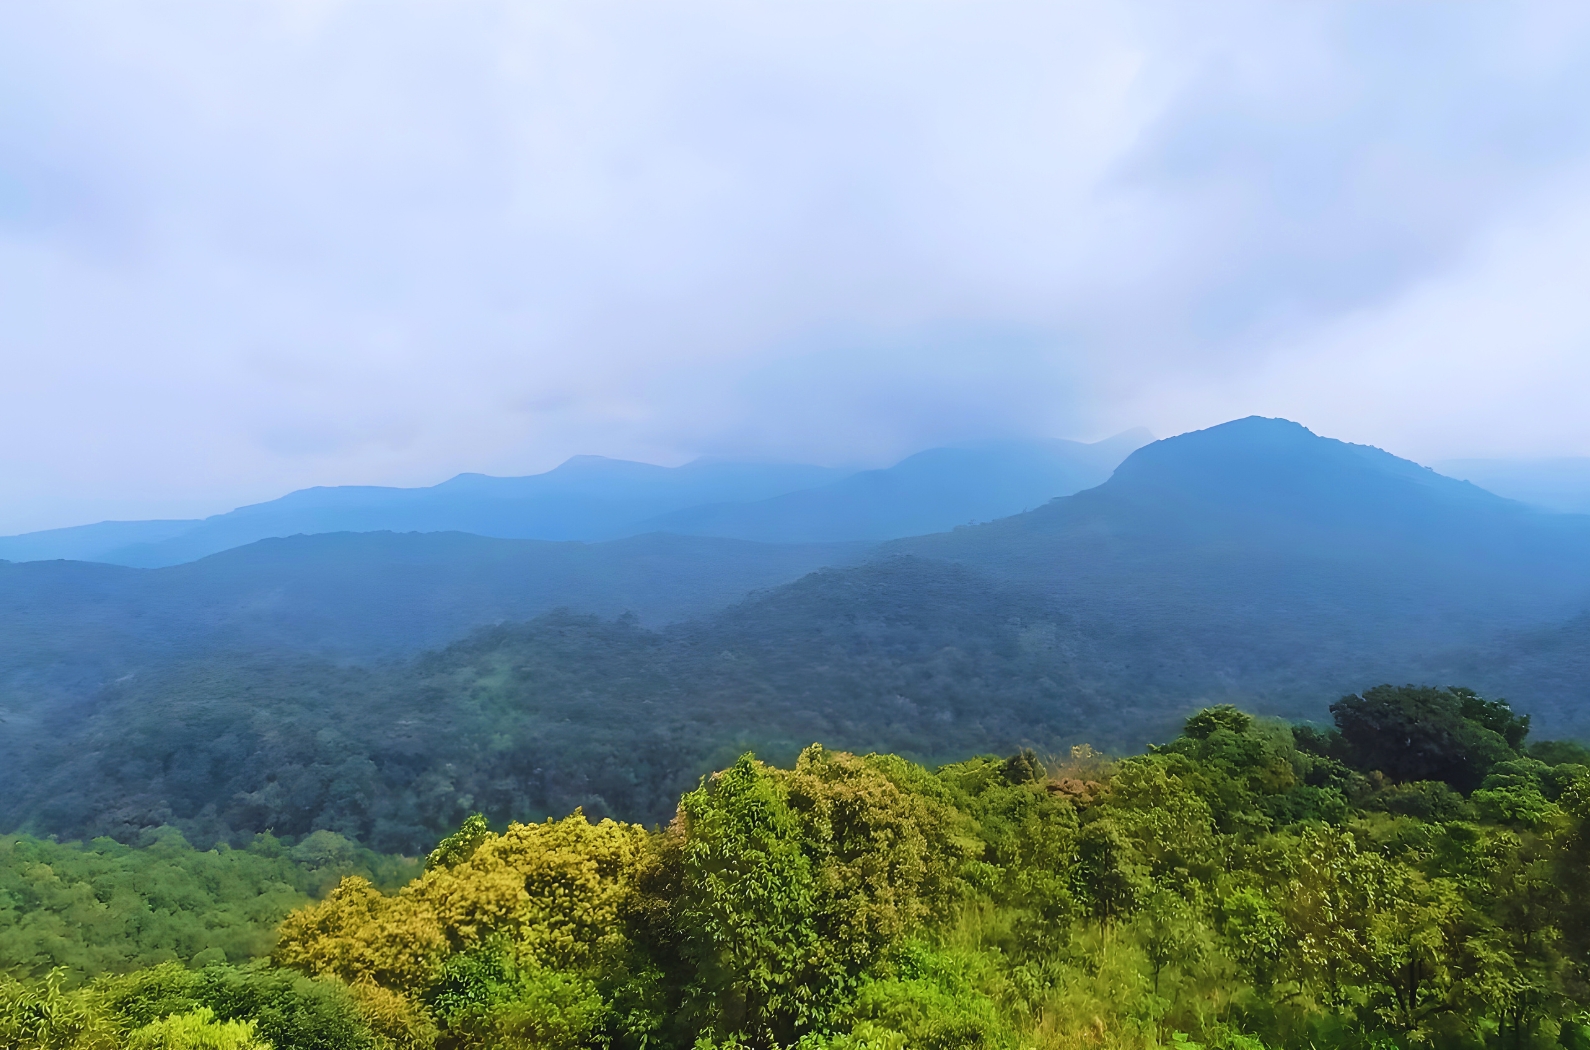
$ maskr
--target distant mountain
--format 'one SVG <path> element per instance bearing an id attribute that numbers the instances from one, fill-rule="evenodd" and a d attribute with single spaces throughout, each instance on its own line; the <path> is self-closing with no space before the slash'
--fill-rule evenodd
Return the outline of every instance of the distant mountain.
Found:
<path id="1" fill-rule="evenodd" d="M 942 759 L 1027 745 L 1050 751 L 1081 740 L 1127 748 L 1167 735 L 1190 709 L 1225 700 L 1283 716 L 1322 718 L 1333 699 L 1384 681 L 1478 685 L 1532 715 L 1539 734 L 1590 736 L 1590 518 L 1542 512 L 1372 448 L 1330 440 L 1284 420 L 1250 418 L 1140 447 L 1104 483 L 1012 517 L 873 547 L 770 547 L 717 538 L 650 535 L 601 545 L 551 544 L 451 535 L 294 537 L 158 571 L 59 562 L 0 566 L 0 803 L 0 820 L 64 834 L 129 833 L 171 820 L 199 839 L 329 826 L 387 849 L 413 849 L 475 808 L 501 819 L 562 813 L 570 806 L 648 821 L 666 819 L 682 785 L 746 747 L 784 758 L 808 741 Z M 441 652 L 381 662 L 488 623 Z M 629 607 L 659 626 L 606 618 Z M 598 615 L 553 612 L 516 624 L 558 604 Z"/>
<path id="2" fill-rule="evenodd" d="M 544 474 L 506 478 L 467 473 L 427 489 L 350 486 L 306 488 L 275 500 L 195 521 L 113 522 L 0 538 L 0 559 L 19 561 L 68 558 L 140 567 L 175 565 L 267 538 L 339 532 L 464 532 L 496 538 L 596 541 L 638 533 L 635 523 L 675 510 L 708 502 L 757 500 L 833 481 L 847 472 L 817 466 L 698 460 L 677 468 L 581 455 Z"/>
<path id="3" fill-rule="evenodd" d="M 1129 453 L 1154 439 L 1148 431 L 1139 428 L 1093 444 L 1064 441 L 1003 442 L 923 451 L 887 469 L 867 471 L 821 486 L 753 502 L 725 503 L 690 508 L 652 519 L 641 526 L 661 531 L 786 543 L 885 540 L 948 530 L 960 525 L 1006 517 L 1102 483 Z"/>
<path id="4" fill-rule="evenodd" d="M 1364 678 L 1404 675 L 1439 665 L 1445 652 L 1508 632 L 1561 621 L 1590 608 L 1590 518 L 1541 512 L 1375 449 L 1319 437 L 1295 423 L 1254 417 L 1155 443 L 1133 453 L 1102 486 L 998 522 L 890 544 L 885 550 L 962 564 L 1005 586 L 1042 594 L 1084 623 L 1157 640 L 1159 658 L 1179 664 L 1191 690 L 1298 697 L 1307 690 L 1328 692 Z"/>
<path id="5" fill-rule="evenodd" d="M 65 558 L 139 567 L 172 566 L 268 538 L 339 532 L 463 532 L 486 537 L 593 542 L 653 532 L 722 537 L 772 543 L 821 543 L 892 539 L 1005 516 L 1102 482 L 1128 453 L 1152 438 L 1139 429 L 1093 445 L 1064 441 L 1009 442 L 925 451 L 887 469 L 858 473 L 815 466 L 700 460 L 675 468 L 588 456 L 575 457 L 548 473 L 510 479 L 468 473 L 427 489 L 354 486 L 308 488 L 268 502 L 193 521 L 111 522 L 0 538 L 0 560 L 27 561 Z"/>
<path id="6" fill-rule="evenodd" d="M 1590 456 L 1535 459 L 1468 459 L 1442 461 L 1433 466 L 1443 474 L 1467 480 L 1494 493 L 1548 510 L 1566 513 L 1590 514 Z"/>
<path id="7" fill-rule="evenodd" d="M 59 559 L 106 561 L 105 555 L 122 548 L 155 544 L 172 539 L 190 531 L 202 523 L 202 519 L 111 521 L 42 531 L 0 538 L 0 560 L 19 562 Z"/>
<path id="8" fill-rule="evenodd" d="M 741 599 L 747 592 L 785 583 L 819 567 L 856 560 L 865 552 L 860 545 L 772 546 L 723 539 L 650 535 L 601 544 L 494 539 L 458 533 L 395 533 L 327 534 L 266 540 L 182 565 L 153 569 L 64 561 L 0 563 L 0 709 L 38 702 L 41 696 L 91 691 L 116 678 L 215 652 L 307 652 L 337 659 L 399 658 L 452 641 L 483 625 L 526 620 L 557 608 L 612 617 L 628 612 L 653 625 L 707 614 Z"/>
<path id="9" fill-rule="evenodd" d="M 1142 583 L 1156 589 L 1197 580 L 1224 590 L 1251 592 L 1264 581 L 1325 601 L 1404 588 L 1415 580 L 1484 620 L 1542 617 L 1573 611 L 1590 595 L 1590 518 L 1542 512 L 1376 449 L 1320 437 L 1293 422 L 1253 417 L 1144 446 L 1126 459 L 1106 484 L 1002 521 L 894 544 L 892 550 L 961 561 L 998 574 L 1073 590 L 1083 581 L 1109 581 L 1111 591 L 1149 571 Z M 1406 600 L 1429 606 L 1434 596 L 1408 594 Z"/>

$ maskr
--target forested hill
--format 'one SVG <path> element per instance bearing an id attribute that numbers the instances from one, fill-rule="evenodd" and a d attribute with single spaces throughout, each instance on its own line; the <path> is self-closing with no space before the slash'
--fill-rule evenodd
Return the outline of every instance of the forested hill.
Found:
<path id="1" fill-rule="evenodd" d="M 113 592 L 11 591 L 5 733 L 0 736 L 0 822 L 64 834 L 130 833 L 173 822 L 197 841 L 326 827 L 383 849 L 412 849 L 477 807 L 499 819 L 560 813 L 574 806 L 636 819 L 665 819 L 672 799 L 702 771 L 747 746 L 786 756 L 813 739 L 937 760 L 1018 747 L 1062 748 L 1077 740 L 1133 748 L 1161 736 L 1191 709 L 1221 700 L 1291 717 L 1321 717 L 1332 699 L 1380 681 L 1464 682 L 1511 700 L 1554 736 L 1590 732 L 1583 616 L 1590 587 L 1590 518 L 1542 514 L 1374 450 L 1327 440 L 1285 421 L 1253 419 L 1157 443 L 1134 453 L 1107 484 L 1007 520 L 899 543 L 866 563 L 824 570 L 761 592 L 732 607 L 655 629 L 614 615 L 637 594 L 669 602 L 751 586 L 722 552 L 743 551 L 752 569 L 798 576 L 811 550 L 651 536 L 604 546 L 635 557 L 594 563 L 577 546 L 554 571 L 486 558 L 461 587 L 443 564 L 393 558 L 358 587 L 337 552 L 369 538 L 309 537 L 249 549 L 267 553 L 325 547 L 322 560 L 262 561 L 223 618 L 173 601 L 177 613 L 121 605 Z M 438 652 L 360 665 L 321 659 L 303 647 L 403 630 L 414 645 L 470 624 L 514 619 L 529 600 L 551 603 L 560 585 L 611 587 L 600 617 L 562 613 L 489 627 Z M 395 550 L 436 537 L 386 537 Z"/>
<path id="2" fill-rule="evenodd" d="M 789 582 L 819 567 L 857 560 L 866 552 L 860 544 L 774 545 L 710 538 L 651 535 L 599 544 L 493 539 L 459 533 L 338 533 L 268 540 L 183 565 L 148 570 L 79 562 L 0 563 L 0 684 L 26 671 L 70 665 L 108 681 L 182 657 L 227 650 L 311 652 L 341 658 L 405 657 L 455 640 L 484 625 L 528 619 L 557 607 L 615 617 L 629 611 L 654 624 L 703 615 L 733 604 L 749 591 Z"/>
<path id="3" fill-rule="evenodd" d="M 1590 517 L 1539 512 L 1374 449 L 1325 439 L 1287 421 L 1251 418 L 1156 443 L 1134 452 L 1104 485 L 1002 521 L 894 543 L 889 550 L 960 563 L 1012 586 L 1041 591 L 1090 624 L 1151 632 L 1173 648 L 1193 647 L 1237 688 L 1264 688 L 1294 669 L 1313 675 L 1370 666 L 1419 667 L 1444 650 L 1483 644 L 1495 633 L 1565 621 L 1590 606 Z"/>
<path id="4" fill-rule="evenodd" d="M 928 762 L 1027 746 L 1054 753 L 1081 741 L 1127 750 L 1170 734 L 1179 718 L 1208 699 L 1254 696 L 1271 712 L 1322 719 L 1330 702 L 1370 681 L 1457 680 L 1456 662 L 1430 672 L 1362 663 L 1351 681 L 1347 661 L 1334 648 L 1262 649 L 1246 638 L 1188 632 L 1179 637 L 1071 616 L 1038 594 L 1000 587 L 965 567 L 902 556 L 879 564 L 815 574 L 714 617 L 653 632 L 632 621 L 555 614 L 527 624 L 499 626 L 411 663 L 364 669 L 284 657 L 198 659 L 111 685 L 91 705 L 7 736 L 4 822 L 70 836 L 108 834 L 125 839 L 152 825 L 175 824 L 196 841 L 241 840 L 266 829 L 297 835 L 325 827 L 384 850 L 413 852 L 476 808 L 499 820 L 559 814 L 581 805 L 589 814 L 665 822 L 677 793 L 745 748 L 786 760 L 812 739 L 859 750 L 893 750 Z M 1583 734 L 1583 708 L 1519 702 L 1546 734 Z M 1544 679 L 1537 668 L 1519 684 L 1582 690 L 1584 678 Z"/>

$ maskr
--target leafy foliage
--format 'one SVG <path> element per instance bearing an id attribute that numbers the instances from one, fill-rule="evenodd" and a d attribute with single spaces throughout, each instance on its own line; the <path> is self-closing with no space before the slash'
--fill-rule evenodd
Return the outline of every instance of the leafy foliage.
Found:
<path id="1" fill-rule="evenodd" d="M 1590 1030 L 1590 772 L 1573 746 L 1526 746 L 1527 722 L 1464 690 L 1384 689 L 1344 699 L 1333 735 L 1218 706 L 1195 713 L 1172 742 L 1117 761 L 1083 747 L 1045 762 L 1029 751 L 926 768 L 889 754 L 860 756 L 811 745 L 786 769 L 746 755 L 684 794 L 671 824 L 654 830 L 582 814 L 494 831 L 476 816 L 442 842 L 420 875 L 393 891 L 354 873 L 283 921 L 271 961 L 207 965 L 198 957 L 70 985 L 60 971 L 0 989 L 0 1045 L 24 1048 L 172 1047 L 463 1050 L 467 1048 L 853 1050 L 1044 1048 L 1384 1048 L 1581 1047 Z M 1426 778 L 1430 764 L 1377 769 L 1352 735 L 1363 718 L 1385 716 L 1427 741 L 1500 740 L 1482 766 L 1432 759 L 1468 788 Z"/>
<path id="2" fill-rule="evenodd" d="M 240 962 L 268 954 L 275 942 L 275 927 L 289 911 L 326 892 L 344 877 L 356 872 L 387 886 L 400 883 L 414 874 L 414 863 L 373 854 L 330 832 L 316 832 L 294 846 L 264 834 L 242 849 L 194 850 L 174 828 L 162 828 L 145 834 L 138 849 L 102 838 L 85 845 L 65 844 L 23 836 L 0 837 L 0 972 L 37 978 L 54 971 L 71 983 L 88 974 L 122 971 L 170 960 L 186 963 Z"/>

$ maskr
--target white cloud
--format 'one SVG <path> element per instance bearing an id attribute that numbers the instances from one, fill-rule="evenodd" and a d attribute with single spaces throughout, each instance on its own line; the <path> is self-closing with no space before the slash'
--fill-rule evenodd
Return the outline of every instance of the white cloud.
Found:
<path id="1" fill-rule="evenodd" d="M 1272 352 L 1249 372 L 1196 386 L 1153 389 L 1133 410 L 1188 425 L 1245 411 L 1303 419 L 1318 432 L 1386 447 L 1427 462 L 1473 455 L 1550 456 L 1565 451 L 1590 452 L 1590 277 L 1590 169 L 1569 172 L 1533 199 L 1519 201 L 1506 218 L 1473 243 L 1453 265 L 1405 290 L 1393 300 L 1345 315 Z"/>
<path id="2" fill-rule="evenodd" d="M 313 483 L 428 483 L 460 470 L 526 473 L 582 451 L 674 462 L 705 451 L 872 463 L 936 442 L 1009 431 L 1091 436 L 1142 422 L 1163 433 L 1277 405 L 1309 424 L 1431 455 L 1518 449 L 1590 452 L 1567 394 L 1589 325 L 1570 292 L 1583 264 L 1564 223 L 1585 211 L 1590 29 L 1577 5 L 863 3 L 176 3 L 12 5 L 0 17 L 0 532 L 115 516 L 202 513 Z M 1387 391 L 1439 386 L 1421 412 L 1332 376 L 1320 362 L 1340 359 Z M 1442 330 L 1469 339 L 1461 367 L 1424 348 Z M 1529 321 L 1506 355 L 1484 349 L 1512 334 L 1525 302 Z"/>

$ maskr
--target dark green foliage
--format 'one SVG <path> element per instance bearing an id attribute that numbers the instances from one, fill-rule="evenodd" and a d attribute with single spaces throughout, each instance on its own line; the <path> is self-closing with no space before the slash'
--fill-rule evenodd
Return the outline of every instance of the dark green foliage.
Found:
<path id="1" fill-rule="evenodd" d="M 1127 839 L 1118 826 L 1106 817 L 1083 826 L 1077 841 L 1075 882 L 1078 896 L 1085 902 L 1088 912 L 1103 925 L 1130 912 L 1137 904 L 1146 880 L 1135 869 L 1134 854 Z"/>
<path id="2" fill-rule="evenodd" d="M 1358 695 L 1345 696 L 1330 707 L 1343 741 L 1345 761 L 1359 769 L 1378 770 L 1397 781 L 1441 780 L 1466 793 L 1478 787 L 1492 766 L 1514 756 L 1528 729 L 1528 718 L 1515 718 L 1505 702 L 1487 702 L 1466 689 L 1382 685 Z"/>
<path id="3" fill-rule="evenodd" d="M 577 1050 L 601 1039 L 613 1012 L 592 981 L 576 975 L 516 962 L 510 945 L 491 943 L 448 960 L 442 979 L 428 996 L 428 1006 L 444 1032 L 439 1044 L 444 1049 L 469 1047 L 532 1046 L 542 1050 Z"/>
<path id="4" fill-rule="evenodd" d="M 483 814 L 475 813 L 466 818 L 457 831 L 445 837 L 429 855 L 425 863 L 426 868 L 449 867 L 469 858 L 489 833 L 490 827 Z"/>
<path id="5" fill-rule="evenodd" d="M 1068 655 L 1110 647 L 1036 599 L 1009 600 L 968 571 L 907 558 L 854 574 L 819 574 L 713 622 L 652 632 L 635 623 L 559 614 L 532 623 L 496 628 L 401 667 L 372 670 L 288 658 L 210 659 L 110 685 L 87 717 L 63 724 L 21 758 L 28 777 L 0 794 L 5 820 L 44 832 L 131 840 L 147 825 L 176 824 L 195 842 L 243 842 L 262 829 L 298 836 L 323 827 L 389 852 L 422 853 L 475 810 L 497 825 L 573 810 L 650 822 L 666 821 L 697 777 L 749 747 L 787 761 L 813 738 L 856 750 L 889 750 L 927 761 L 1068 745 L 1085 723 L 1101 744 L 1130 745 L 1174 726 L 1170 682 L 1146 690 L 1149 699 L 1124 699 Z"/>
<path id="6" fill-rule="evenodd" d="M 202 971 L 193 997 L 223 1020 L 248 1019 L 255 1021 L 258 1033 L 278 1050 L 376 1050 L 376 1043 L 346 990 L 334 982 L 313 980 L 293 972 L 261 966 L 241 968 L 217 967 Z"/>
<path id="7" fill-rule="evenodd" d="M 1553 766 L 1573 764 L 1590 769 L 1590 749 L 1577 742 L 1560 740 L 1543 740 L 1534 742 L 1528 745 L 1527 752 L 1530 756 Z"/>
<path id="8" fill-rule="evenodd" d="M 1004 763 L 1004 775 L 1011 784 L 1022 784 L 1031 783 L 1043 779 L 1043 769 L 1034 750 L 1030 748 L 1023 748 Z"/>
<path id="9" fill-rule="evenodd" d="M 1481 697 L 1471 689 L 1460 687 L 1453 687 L 1447 691 L 1460 700 L 1460 712 L 1462 717 L 1501 736 L 1512 750 L 1519 751 L 1529 731 L 1530 715 L 1516 715 L 1506 700 L 1490 701 Z"/>
<path id="10" fill-rule="evenodd" d="M 1135 453 L 1108 483 L 1005 520 L 897 542 L 851 568 L 799 573 L 863 556 L 858 549 L 798 549 L 657 535 L 603 545 L 537 544 L 456 534 L 339 534 L 276 540 L 157 571 L 63 562 L 0 566 L 0 828 L 131 842 L 145 828 L 173 824 L 197 844 L 332 830 L 382 850 L 421 853 L 475 810 L 495 824 L 572 810 L 662 822 L 699 776 L 748 748 L 785 761 L 811 740 L 938 761 L 1031 747 L 1044 755 L 1080 741 L 1127 750 L 1167 736 L 1196 707 L 1225 700 L 1287 717 L 1324 717 L 1321 700 L 1375 681 L 1467 681 L 1529 704 L 1535 725 L 1471 697 L 1406 770 L 1387 753 L 1358 759 L 1398 780 L 1447 779 L 1468 792 L 1485 776 L 1484 732 L 1515 751 L 1525 732 L 1581 730 L 1590 618 L 1562 621 L 1590 589 L 1590 531 L 1581 520 L 1535 513 L 1376 450 L 1324 440 L 1287 421 L 1250 419 L 1157 443 Z M 628 610 L 661 628 L 576 615 Z M 1312 768 L 1310 786 L 1345 791 L 1349 786 Z M 574 611 L 514 624 L 564 604 Z"/>
<path id="11" fill-rule="evenodd" d="M 1413 817 L 1423 821 L 1446 821 L 1472 818 L 1473 811 L 1460 794 L 1444 781 L 1415 781 L 1401 784 L 1389 784 L 1364 797 L 1361 803 L 1364 808 Z"/>

